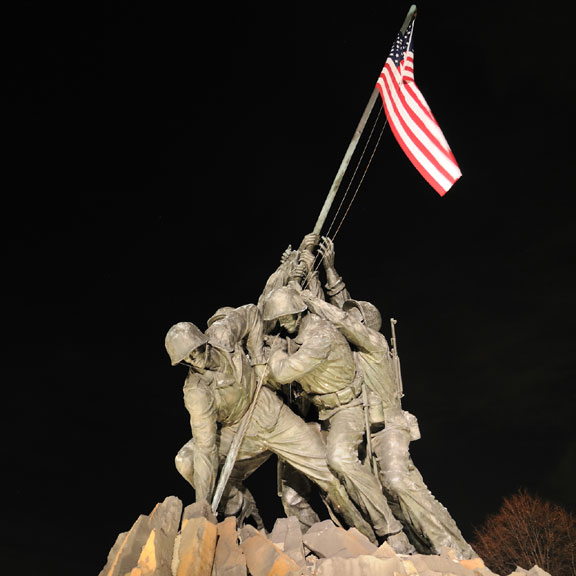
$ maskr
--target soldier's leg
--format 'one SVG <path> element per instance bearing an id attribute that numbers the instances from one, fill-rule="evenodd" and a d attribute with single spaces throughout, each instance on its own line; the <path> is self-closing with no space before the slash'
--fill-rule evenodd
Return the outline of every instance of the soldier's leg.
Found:
<path id="1" fill-rule="evenodd" d="M 223 517 L 236 516 L 238 520 L 238 525 L 241 526 L 245 519 L 251 517 L 259 530 L 264 527 L 254 497 L 242 482 L 248 477 L 271 456 L 271 452 L 265 452 L 258 448 L 255 456 L 251 457 L 245 449 L 242 455 L 244 459 L 237 461 L 233 469 L 228 483 L 223 493 L 219 507 L 219 512 Z M 178 471 L 190 484 L 194 488 L 194 442 L 192 438 L 180 449 L 175 458 L 175 464 Z M 231 440 L 234 436 L 235 430 L 225 427 L 221 432 L 219 440 L 220 470 L 228 451 Z"/>
<path id="2" fill-rule="evenodd" d="M 393 515 L 386 498 L 378 481 L 368 466 L 362 463 L 359 458 L 358 451 L 360 445 L 364 438 L 365 426 L 362 406 L 353 406 L 336 411 L 329 419 L 329 426 L 327 438 L 327 449 L 328 465 L 344 483 L 352 498 L 360 508 L 370 518 L 372 526 L 377 535 L 382 537 L 402 532 L 402 525 Z"/>
<path id="3" fill-rule="evenodd" d="M 443 545 L 456 551 L 461 558 L 471 558 L 477 555 L 464 539 L 456 524 L 445 507 L 436 500 L 425 484 L 421 475 L 414 465 L 409 454 L 410 433 L 408 429 L 396 428 L 386 428 L 373 435 L 373 448 L 378 460 L 383 488 L 393 502 L 395 500 L 400 509 L 403 521 L 408 524 L 407 529 L 416 548 L 423 553 L 439 554 Z"/>
<path id="4" fill-rule="evenodd" d="M 245 486 L 244 481 L 249 477 L 263 464 L 271 457 L 272 453 L 264 449 L 259 443 L 255 443 L 248 435 L 243 442 L 222 497 L 222 503 L 218 511 L 224 516 L 235 516 L 239 527 L 243 526 L 246 519 L 251 518 L 258 530 L 264 529 L 264 524 L 257 506 L 256 501 L 249 489 Z M 237 432 L 237 427 L 224 427 L 220 434 L 220 470 L 221 470 L 233 439 Z"/>
<path id="5" fill-rule="evenodd" d="M 240 529 L 246 522 L 250 518 L 259 531 L 265 528 L 264 524 L 255 500 L 251 492 L 245 485 L 236 483 L 230 481 L 224 491 L 222 497 L 218 510 L 219 515 L 223 517 L 235 516 L 237 519 L 237 525 Z"/>
<path id="6" fill-rule="evenodd" d="M 307 532 L 311 526 L 321 520 L 311 504 L 312 498 L 312 484 L 306 476 L 285 462 L 279 459 L 277 471 L 280 491 L 283 507 L 287 517 L 294 516 L 298 518 L 303 533 Z"/>
<path id="7" fill-rule="evenodd" d="M 339 514 L 347 525 L 355 527 L 374 542 L 375 536 L 370 526 L 350 499 L 344 487 L 328 467 L 326 457 L 326 448 L 317 427 L 309 426 L 286 406 L 282 404 L 273 422 L 267 416 L 273 409 L 274 404 L 281 401 L 275 394 L 266 388 L 262 388 L 263 396 L 262 413 L 254 412 L 254 421 L 259 427 L 259 434 L 263 444 L 280 458 L 302 473 L 324 491 L 335 513 Z M 270 403 L 269 409 L 265 408 L 267 403 Z"/>

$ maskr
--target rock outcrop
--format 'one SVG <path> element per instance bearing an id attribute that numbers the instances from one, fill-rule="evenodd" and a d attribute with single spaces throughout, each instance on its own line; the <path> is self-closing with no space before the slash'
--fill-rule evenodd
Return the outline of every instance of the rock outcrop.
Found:
<path id="1" fill-rule="evenodd" d="M 485 566 L 481 558 L 458 560 L 450 549 L 444 549 L 440 555 L 397 554 L 387 542 L 378 547 L 354 528 L 347 530 L 328 520 L 317 523 L 303 534 L 296 518 L 279 518 L 269 534 L 250 525 L 238 528 L 235 517 L 229 517 L 219 522 L 206 502 L 198 502 L 183 508 L 182 502 L 175 496 L 169 496 L 148 515 L 139 516 L 129 531 L 119 535 L 99 576 L 497 576 Z M 537 565 L 529 570 L 518 568 L 510 576 L 551 576 Z"/>

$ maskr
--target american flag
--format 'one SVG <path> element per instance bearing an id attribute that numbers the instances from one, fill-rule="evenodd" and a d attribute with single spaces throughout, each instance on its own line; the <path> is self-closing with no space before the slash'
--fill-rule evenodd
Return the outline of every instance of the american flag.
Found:
<path id="1" fill-rule="evenodd" d="M 443 196 L 460 177 L 461 173 L 453 154 L 440 128 L 423 96 L 414 82 L 414 58 L 412 37 L 414 24 L 413 19 L 404 33 L 399 32 L 383 69 L 377 82 L 377 86 L 382 98 L 385 111 L 392 130 L 398 142 L 415 167 L 436 191 Z"/>

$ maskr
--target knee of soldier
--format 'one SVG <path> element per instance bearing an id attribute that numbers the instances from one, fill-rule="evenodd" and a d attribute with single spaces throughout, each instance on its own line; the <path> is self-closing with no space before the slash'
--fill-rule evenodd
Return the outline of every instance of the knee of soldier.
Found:
<path id="1" fill-rule="evenodd" d="M 226 517 L 231 516 L 238 516 L 243 508 L 245 507 L 245 500 L 244 496 L 239 489 L 233 486 L 229 486 L 226 495 L 220 507 Z"/>
<path id="2" fill-rule="evenodd" d="M 388 491 L 396 494 L 406 492 L 409 488 L 409 480 L 405 474 L 398 470 L 389 470 L 381 472 L 381 477 L 382 483 Z"/>
<path id="3" fill-rule="evenodd" d="M 176 468 L 181 475 L 189 482 L 193 484 L 194 469 L 193 464 L 193 459 L 188 451 L 184 450 L 180 450 L 175 457 L 175 464 Z"/>
<path id="4" fill-rule="evenodd" d="M 303 496 L 293 488 L 285 484 L 282 488 L 282 492 L 281 496 L 283 503 L 291 507 L 297 507 L 301 505 L 304 501 Z"/>
<path id="5" fill-rule="evenodd" d="M 352 452 L 349 447 L 336 444 L 332 444 L 327 447 L 327 460 L 329 468 L 335 473 L 347 475 L 345 474 L 359 462 L 357 455 Z"/>

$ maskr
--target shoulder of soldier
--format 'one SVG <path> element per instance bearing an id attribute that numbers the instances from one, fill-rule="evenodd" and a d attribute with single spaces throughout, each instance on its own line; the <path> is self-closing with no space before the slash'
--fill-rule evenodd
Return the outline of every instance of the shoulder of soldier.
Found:
<path id="1" fill-rule="evenodd" d="M 207 374 L 201 374 L 190 370 L 186 378 L 184 385 L 184 392 L 198 392 L 202 393 L 211 391 L 210 385 L 211 379 Z"/>
<path id="2" fill-rule="evenodd" d="M 305 321 L 303 325 L 312 327 L 315 326 L 322 326 L 326 324 L 330 324 L 329 321 L 314 313 L 309 310 L 304 316 Z"/>
<path id="3" fill-rule="evenodd" d="M 343 339 L 345 340 L 343 336 L 332 322 L 317 315 L 310 312 L 307 316 L 307 320 L 303 327 L 304 336 L 310 338 L 326 339 L 326 341 L 330 341 Z"/>
<path id="4" fill-rule="evenodd" d="M 258 309 L 255 303 L 248 303 L 243 305 L 242 305 L 234 309 L 235 312 L 242 313 L 248 313 L 253 312 L 253 311 Z"/>
<path id="5" fill-rule="evenodd" d="M 183 390 L 183 397 L 185 406 L 191 415 L 198 416 L 206 413 L 214 403 L 214 391 L 207 381 L 206 376 L 192 372 L 186 380 Z"/>
<path id="6" fill-rule="evenodd" d="M 317 319 L 317 324 L 322 327 L 322 329 L 329 331 L 333 331 L 338 332 L 338 328 L 334 322 L 326 318 L 323 318 L 314 314 L 310 315 L 314 317 Z"/>
<path id="7" fill-rule="evenodd" d="M 372 340 L 378 344 L 382 348 L 388 350 L 389 348 L 388 342 L 385 336 L 382 332 L 366 327 L 366 331 L 370 338 Z"/>

